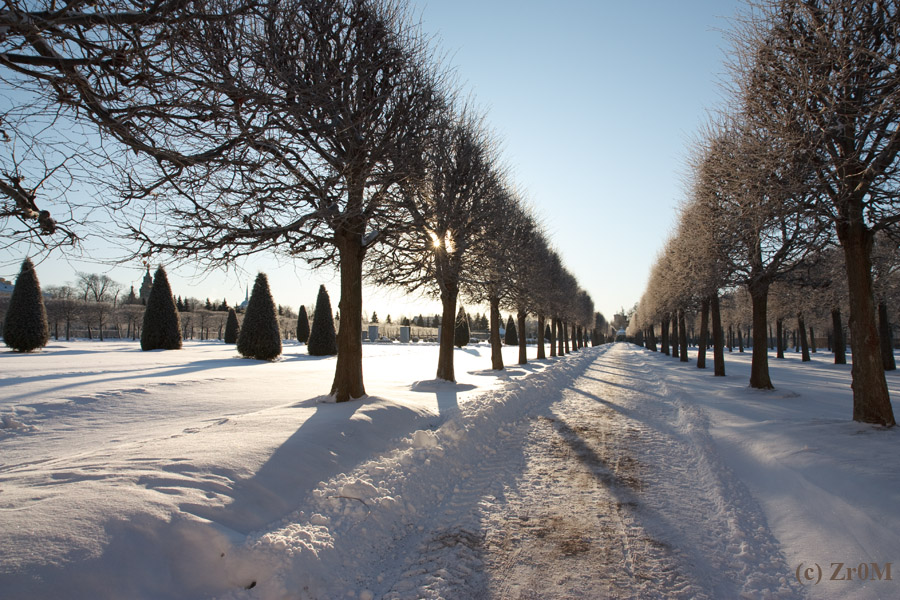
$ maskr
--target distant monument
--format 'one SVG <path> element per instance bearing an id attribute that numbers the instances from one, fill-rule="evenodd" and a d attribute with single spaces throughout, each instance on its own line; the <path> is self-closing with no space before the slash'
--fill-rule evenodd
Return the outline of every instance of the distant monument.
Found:
<path id="1" fill-rule="evenodd" d="M 152 277 L 149 272 L 149 265 L 147 265 L 147 269 L 140 289 L 139 296 L 140 300 L 142 304 L 146 305 L 147 299 L 149 298 L 150 290 L 152 287 L 153 281 Z"/>

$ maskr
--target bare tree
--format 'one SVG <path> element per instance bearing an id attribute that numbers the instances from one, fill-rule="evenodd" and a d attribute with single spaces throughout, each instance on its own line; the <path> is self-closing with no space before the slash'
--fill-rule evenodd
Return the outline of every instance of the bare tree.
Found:
<path id="1" fill-rule="evenodd" d="M 341 277 L 340 326 L 337 365 L 331 392 L 340 402 L 363 396 L 361 329 L 362 323 L 362 267 L 366 254 L 390 229 L 406 224 L 394 199 L 401 185 L 421 172 L 421 147 L 444 101 L 421 34 L 409 21 L 403 4 L 384 0 L 273 1 L 258 10 L 242 12 L 240 0 L 222 3 L 231 18 L 198 18 L 177 41 L 178 70 L 190 73 L 191 92 L 210 106 L 205 128 L 163 120 L 167 133 L 189 148 L 196 143 L 219 150 L 216 155 L 170 169 L 167 163 L 145 161 L 138 172 L 127 179 L 126 201 L 148 209 L 132 218 L 133 234 L 145 253 L 161 252 L 213 266 L 228 264 L 243 256 L 266 251 L 304 258 L 314 265 L 337 265 Z M 156 213 L 167 227 L 154 227 Z"/>
<path id="2" fill-rule="evenodd" d="M 771 284 L 794 270 L 808 257 L 820 251 L 828 241 L 825 229 L 810 205 L 809 169 L 802 158 L 788 151 L 763 130 L 750 128 L 742 119 L 722 128 L 709 142 L 708 153 L 700 165 L 698 176 L 698 197 L 706 210 L 706 216 L 728 242 L 717 246 L 723 250 L 731 285 L 745 285 L 752 300 L 753 347 L 750 386 L 763 389 L 773 388 L 768 370 L 767 298 Z"/>
<path id="3" fill-rule="evenodd" d="M 845 255 L 849 294 L 854 408 L 853 420 L 892 426 L 895 422 L 883 369 L 873 296 L 871 252 L 876 231 L 896 229 L 900 223 L 900 206 L 896 201 L 900 167 L 900 6 L 897 1 L 859 2 L 852 0 L 774 0 L 764 3 L 758 19 L 750 19 L 740 33 L 737 72 L 746 111 L 764 129 L 778 135 L 791 155 L 811 156 L 814 164 L 815 207 L 832 223 Z"/>
<path id="4" fill-rule="evenodd" d="M 230 146 L 196 148 L 178 144 L 158 126 L 160 122 L 174 123 L 177 127 L 210 127 L 211 107 L 195 95 L 183 93 L 184 87 L 175 84 L 183 74 L 172 70 L 172 42 L 195 27 L 195 19 L 228 20 L 232 8 L 246 12 L 258 3 L 248 0 L 230 7 L 222 3 L 128 0 L 101 0 L 60 4 L 52 0 L 7 0 L 0 14 L 0 80 L 9 92 L 0 106 L 0 138 L 5 142 L 0 154 L 0 223 L 7 242 L 36 241 L 45 248 L 74 243 L 83 231 L 96 228 L 96 222 L 87 219 L 91 206 L 108 203 L 108 196 L 83 206 L 68 192 L 80 182 L 94 182 L 107 167 L 124 159 L 120 151 L 125 148 L 178 168 L 214 157 Z M 97 133 L 119 144 L 97 143 Z"/>
<path id="5" fill-rule="evenodd" d="M 91 320 L 95 321 L 98 326 L 99 340 L 104 341 L 103 327 L 106 319 L 114 309 L 118 296 L 123 287 L 105 274 L 78 273 L 78 290 L 84 303 L 84 313 L 88 318 L 88 334 L 91 338 Z"/>
<path id="6" fill-rule="evenodd" d="M 437 379 L 454 381 L 454 330 L 457 313 L 456 307 L 462 284 L 476 277 L 484 262 L 481 257 L 491 249 L 488 232 L 491 223 L 504 218 L 497 209 L 503 207 L 497 200 L 503 192 L 501 180 L 496 170 L 495 145 L 480 122 L 470 114 L 464 113 L 457 117 L 448 114 L 445 122 L 430 139 L 425 152 L 426 167 L 424 177 L 405 186 L 404 205 L 412 224 L 408 230 L 386 235 L 370 265 L 368 277 L 379 284 L 401 287 L 411 292 L 423 290 L 440 298 L 442 307 L 440 348 L 437 371 Z"/>
<path id="7" fill-rule="evenodd" d="M 70 338 L 71 326 L 81 313 L 83 306 L 78 290 L 69 285 L 48 287 L 44 290 L 48 298 L 46 303 L 48 318 L 53 325 L 55 339 L 59 339 L 58 325 L 60 320 L 64 323 L 64 334 L 67 342 Z"/>

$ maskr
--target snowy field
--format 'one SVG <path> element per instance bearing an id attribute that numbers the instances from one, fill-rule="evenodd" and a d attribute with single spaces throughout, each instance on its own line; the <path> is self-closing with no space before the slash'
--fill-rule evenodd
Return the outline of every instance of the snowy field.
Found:
<path id="1" fill-rule="evenodd" d="M 849 366 L 835 366 L 822 351 L 807 365 L 794 355 L 770 361 L 775 392 L 748 390 L 750 353 L 727 355 L 727 378 L 621 342 L 516 367 L 517 348 L 505 348 L 506 373 L 490 372 L 489 346 L 479 345 L 456 350 L 457 385 L 434 382 L 437 345 L 366 345 L 364 365 L 368 399 L 339 405 L 321 402 L 333 375 L 334 359 L 307 357 L 304 346 L 286 345 L 284 357 L 273 363 L 240 359 L 232 347 L 215 342 L 188 342 L 182 351 L 141 352 L 136 342 L 52 342 L 37 354 L 0 353 L 0 598 L 265 598 L 706 598 L 900 598 L 900 431 L 852 423 Z M 900 375 L 887 374 L 896 414 L 900 416 Z"/>

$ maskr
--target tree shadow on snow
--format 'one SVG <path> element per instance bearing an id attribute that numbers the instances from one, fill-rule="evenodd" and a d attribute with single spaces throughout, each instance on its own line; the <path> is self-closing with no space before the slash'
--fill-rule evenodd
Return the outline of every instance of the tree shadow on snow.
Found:
<path id="1" fill-rule="evenodd" d="M 369 396 L 343 403 L 317 403 L 315 398 L 299 402 L 291 408 L 309 409 L 314 407 L 314 411 L 267 459 L 250 477 L 236 480 L 228 491 L 231 501 L 219 508 L 206 505 L 182 504 L 179 509 L 209 520 L 246 535 L 301 508 L 306 497 L 319 482 L 328 480 L 338 474 L 352 471 L 359 464 L 392 448 L 399 438 L 418 428 L 426 427 L 421 421 L 427 417 L 398 403 L 388 402 L 380 398 Z M 196 467 L 184 465 L 189 470 Z"/>

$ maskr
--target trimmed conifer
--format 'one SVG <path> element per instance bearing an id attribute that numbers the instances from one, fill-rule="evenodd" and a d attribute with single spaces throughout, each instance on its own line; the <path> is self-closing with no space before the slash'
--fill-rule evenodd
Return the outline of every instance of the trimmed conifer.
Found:
<path id="1" fill-rule="evenodd" d="M 144 315 L 141 336 L 141 348 L 145 351 L 161 349 L 165 350 L 174 349 L 180 349 L 182 345 L 180 318 L 167 276 L 161 265 L 155 273 L 149 294 Z"/>
<path id="2" fill-rule="evenodd" d="M 223 337 L 226 344 L 236 344 L 237 342 L 240 331 L 240 327 L 238 322 L 237 315 L 233 307 L 228 309 L 228 314 Z"/>
<path id="3" fill-rule="evenodd" d="M 467 316 L 463 308 L 461 306 L 456 318 L 454 334 L 454 345 L 461 348 L 469 343 L 470 337 L 470 330 Z"/>
<path id="4" fill-rule="evenodd" d="M 6 345 L 15 351 L 22 352 L 29 352 L 45 346 L 49 340 L 49 328 L 44 304 L 39 282 L 33 264 L 27 257 L 23 262 L 10 298 L 3 329 L 3 334 Z"/>
<path id="5" fill-rule="evenodd" d="M 311 330 L 307 345 L 308 354 L 315 356 L 337 355 L 336 335 L 330 300 L 325 285 L 320 285 Z"/>
<path id="6" fill-rule="evenodd" d="M 548 323 L 545 328 L 544 335 L 544 339 L 545 341 L 549 341 L 551 339 L 552 335 L 550 326 Z"/>
<path id="7" fill-rule="evenodd" d="M 310 326 L 307 312 L 305 306 L 301 305 L 299 312 L 297 324 L 297 338 L 299 343 L 307 343 L 310 336 Z"/>
<path id="8" fill-rule="evenodd" d="M 504 341 L 506 345 L 514 346 L 518 346 L 518 336 L 516 326 L 511 314 L 508 319 L 506 329 Z"/>
<path id="9" fill-rule="evenodd" d="M 244 316 L 237 342 L 237 351 L 245 357 L 262 360 L 273 360 L 281 354 L 282 350 L 281 337 L 275 304 L 270 291 L 266 275 L 260 272 L 255 281 Z"/>

